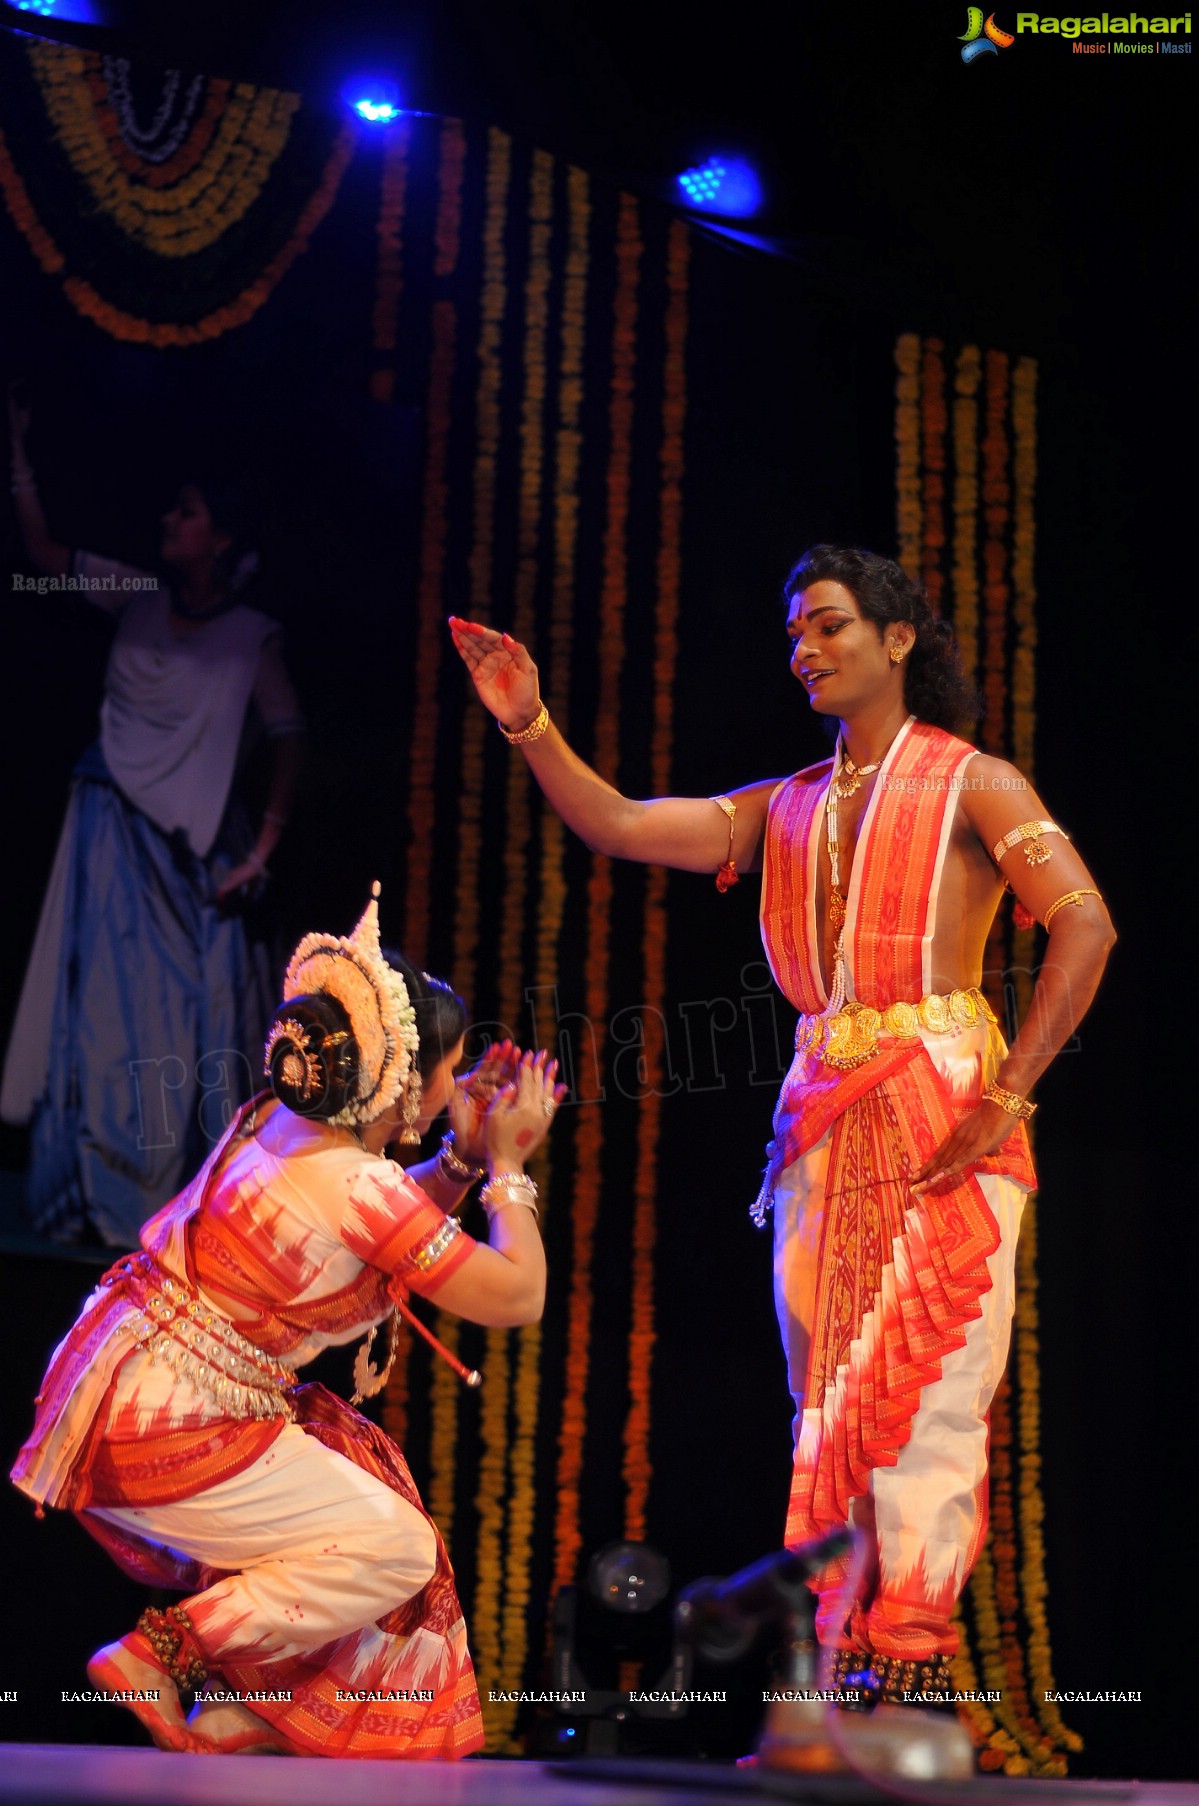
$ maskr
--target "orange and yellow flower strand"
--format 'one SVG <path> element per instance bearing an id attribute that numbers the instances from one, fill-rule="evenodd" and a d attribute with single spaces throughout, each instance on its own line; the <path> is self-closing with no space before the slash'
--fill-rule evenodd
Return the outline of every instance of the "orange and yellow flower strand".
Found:
<path id="1" fill-rule="evenodd" d="M 922 563 L 922 518 L 921 514 L 919 382 L 920 364 L 920 340 L 916 334 L 902 334 L 897 341 L 895 355 L 897 370 L 895 427 L 896 457 L 898 562 L 911 577 L 919 577 Z"/>
<path id="2" fill-rule="evenodd" d="M 666 870 L 656 865 L 648 874 L 643 908 L 645 1093 L 639 1109 L 633 1196 L 634 1204 L 628 1352 L 629 1409 L 624 1431 L 625 1536 L 633 1541 L 645 1541 L 652 1467 L 650 1449 L 657 1188 L 657 1160 L 665 1054 L 662 1007 L 666 991 Z M 651 735 L 651 792 L 659 796 L 670 792 L 681 567 L 689 249 L 689 230 L 678 220 L 670 225 L 667 247 L 667 298 L 663 361 L 662 436 L 659 464 L 661 485 Z"/>
<path id="3" fill-rule="evenodd" d="M 406 116 L 387 134 L 382 161 L 380 208 L 375 228 L 378 245 L 375 298 L 372 313 L 372 348 L 377 358 L 394 353 L 397 344 L 399 313 L 403 279 L 402 234 L 407 188 L 411 122 Z M 374 400 L 389 403 L 394 399 L 395 372 L 390 356 L 372 369 L 369 388 Z"/>
<path id="4" fill-rule="evenodd" d="M 977 397 L 981 371 L 979 347 L 968 345 L 959 350 L 955 368 L 953 414 L 953 509 L 952 620 L 965 672 L 972 682 L 977 672 L 979 637 L 978 529 L 979 488 L 978 471 L 978 410 Z"/>
<path id="5" fill-rule="evenodd" d="M 448 542 L 449 459 L 457 336 L 457 307 L 454 299 L 440 294 L 433 299 L 426 413 L 426 447 L 422 497 L 414 667 L 424 680 L 415 686 L 409 747 L 408 820 L 408 856 L 406 864 L 404 946 L 414 958 L 422 958 L 430 942 L 432 911 L 428 849 L 434 845 L 437 829 L 435 780 L 441 669 L 444 639 L 445 579 Z M 437 276 L 451 276 L 456 268 L 466 139 L 459 121 L 448 120 L 440 127 L 436 224 Z M 402 1446 L 407 1435 L 408 1360 L 401 1359 L 393 1371 L 384 1406 L 384 1425 Z M 437 1361 L 430 1383 L 440 1476 L 447 1470 L 445 1443 L 446 1392 L 456 1400 L 456 1384 Z"/>
<path id="6" fill-rule="evenodd" d="M 547 701 L 556 721 L 563 722 L 568 708 L 573 639 L 583 398 L 583 352 L 587 338 L 587 278 L 590 262 L 590 181 L 584 171 L 569 167 L 567 174 L 567 243 L 562 300 L 562 354 L 558 384 L 558 423 L 554 445 L 554 558 L 551 627 L 551 680 Z M 581 1551 L 580 1488 L 587 1417 L 587 1378 L 590 1368 L 590 1265 L 600 1206 L 600 1171 L 594 1157 L 596 1104 L 581 1102 L 573 1154 L 576 1177 L 571 1208 L 571 1294 L 567 1303 L 567 1341 L 554 1496 L 554 1561 L 551 1594 L 574 1583 Z M 542 902 L 538 911 L 538 988 L 546 993 L 554 985 L 566 895 L 563 868 L 565 832 L 557 815 L 546 813 L 542 827 Z M 598 1041 L 601 1026 L 590 1010 L 590 996 L 586 1007 Z M 579 1071 L 580 1091 L 588 1091 L 587 1071 Z M 596 1076 L 600 1071 L 600 1054 L 596 1048 Z"/>
<path id="7" fill-rule="evenodd" d="M 490 619 L 493 583 L 497 468 L 499 459 L 503 373 L 501 342 L 508 301 L 506 228 L 512 164 L 512 140 L 507 134 L 492 128 L 487 140 L 480 319 L 476 345 L 475 452 L 473 467 L 473 529 L 469 558 L 470 606 L 473 619 Z M 478 1512 L 476 1592 L 471 1616 L 473 1649 L 483 1695 L 500 1685 L 501 1650 L 500 1593 L 503 1503 L 506 1491 L 506 1455 L 510 1368 L 507 1334 L 488 1333 L 486 1352 L 486 1384 L 482 1393 L 479 1425 L 481 1449 L 475 1502 Z M 481 809 L 484 788 L 486 717 L 482 710 L 470 709 L 463 722 L 454 970 L 466 972 L 473 991 L 480 953 L 482 874 Z M 443 1481 L 447 1492 L 453 1490 L 453 1445 L 439 1449 L 443 1463 L 450 1457 Z M 442 1404 L 441 1435 L 446 1439 L 449 1410 Z M 456 1430 L 457 1392 L 451 1406 Z"/>
<path id="8" fill-rule="evenodd" d="M 522 1675 L 527 1645 L 526 1626 L 535 1506 L 535 1442 L 539 1397 L 540 1324 L 531 1325 L 516 1333 L 494 1330 L 488 1335 L 487 1360 L 490 1371 L 502 1341 L 504 1370 L 513 1381 L 512 1398 L 495 1401 L 494 1438 L 505 1458 L 506 1484 L 490 1498 L 480 1486 L 480 1510 L 490 1512 L 502 1542 L 503 1560 L 481 1551 L 476 1600 L 500 1619 L 495 1687 Z M 517 507 L 517 556 L 512 631 L 526 645 L 534 638 L 545 454 L 543 425 L 547 393 L 546 341 L 551 274 L 550 245 L 553 221 L 553 158 L 534 151 L 530 176 L 519 441 L 519 483 Z M 515 1022 L 522 1010 L 523 957 L 532 829 L 531 785 L 526 762 L 517 754 L 507 762 L 504 879 L 499 932 L 499 1007 L 502 1020 Z M 489 1715 L 489 1750 L 513 1753 L 517 1703 L 501 1700 Z M 534 1172 L 548 1204 L 545 1156 L 534 1162 Z M 515 1369 L 511 1366 L 514 1338 L 517 1346 Z"/>
<path id="9" fill-rule="evenodd" d="M 99 62 L 93 53 L 37 40 L 29 46 L 29 56 L 54 133 L 89 196 L 91 206 L 113 220 L 132 242 L 163 257 L 185 258 L 208 248 L 245 215 L 262 191 L 286 143 L 301 100 L 299 94 L 237 83 L 230 90 L 207 152 L 190 172 L 166 188 L 135 179 L 121 163 L 98 112 L 89 77 Z"/>
<path id="10" fill-rule="evenodd" d="M 924 341 L 921 363 L 920 390 L 921 428 L 921 576 L 934 613 L 941 614 L 944 581 L 942 559 L 946 540 L 945 517 L 945 444 L 948 416 L 945 389 L 944 347 L 939 339 L 931 338 Z"/>
<path id="11" fill-rule="evenodd" d="M 999 1691 L 996 1707 L 974 1700 L 963 1707 L 985 1767 L 1014 1774 L 1062 1774 L 1066 1752 L 1082 1746 L 1044 1694 L 1053 1690 L 1048 1630 L 1040 1484 L 1039 1341 L 1037 1313 L 1035 1200 L 1028 1200 L 1019 1247 L 1015 1337 L 1011 1369 L 991 1406 L 991 1531 L 956 1617 L 962 1640 L 956 1668 L 959 1688 Z M 981 653 L 986 743 L 993 752 L 1010 753 L 1031 778 L 1035 745 L 1035 597 L 1036 364 L 967 345 L 955 359 L 952 419 L 952 612 L 966 667 L 973 675 Z M 937 503 L 946 467 L 940 409 L 942 343 L 908 334 L 896 346 L 897 521 L 904 567 L 928 577 L 937 536 L 926 520 L 928 505 Z M 1032 988 L 1032 932 L 1009 929 L 1006 917 L 998 920 L 988 945 L 987 966 L 993 977 L 1014 972 L 1017 1009 L 1026 1011 Z M 921 472 L 921 455 L 934 469 Z M 980 460 L 980 387 L 983 392 Z"/>

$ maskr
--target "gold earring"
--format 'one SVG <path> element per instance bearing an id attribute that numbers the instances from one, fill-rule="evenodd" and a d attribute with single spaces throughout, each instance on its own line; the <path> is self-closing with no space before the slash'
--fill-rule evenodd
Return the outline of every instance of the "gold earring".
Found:
<path id="1" fill-rule="evenodd" d="M 400 1145 L 408 1147 L 418 1146 L 423 1139 L 415 1121 L 419 1115 L 423 1092 L 423 1084 L 420 1072 L 412 1069 L 405 1091 L 402 1109 L 404 1126 L 398 1138 Z"/>
<path id="2" fill-rule="evenodd" d="M 893 645 L 890 649 L 890 658 L 893 663 L 898 665 L 902 663 L 905 656 L 905 651 Z"/>

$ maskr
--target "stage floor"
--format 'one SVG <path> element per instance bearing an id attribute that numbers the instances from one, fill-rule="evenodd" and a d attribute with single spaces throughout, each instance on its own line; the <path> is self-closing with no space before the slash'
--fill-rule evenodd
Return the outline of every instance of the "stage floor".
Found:
<path id="1" fill-rule="evenodd" d="M 182 1806 L 328 1806 L 333 1796 L 340 1806 L 574 1806 L 742 1806 L 761 1800 L 807 1801 L 816 1806 L 854 1806 L 887 1798 L 943 1804 L 1011 1802 L 1011 1806 L 1087 1806 L 1199 1806 L 1199 1786 L 1185 1783 L 985 1780 L 937 1788 L 907 1784 L 886 1796 L 853 1779 L 801 1778 L 701 1763 L 652 1763 L 631 1759 L 560 1764 L 486 1759 L 452 1763 L 329 1762 L 313 1759 L 232 1756 L 217 1759 L 111 1747 L 13 1744 L 0 1746 L 0 1801 L 34 1806 Z"/>

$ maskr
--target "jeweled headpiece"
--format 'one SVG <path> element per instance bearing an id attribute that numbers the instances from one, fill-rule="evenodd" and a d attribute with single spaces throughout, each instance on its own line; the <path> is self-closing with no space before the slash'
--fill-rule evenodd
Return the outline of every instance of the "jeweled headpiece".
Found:
<path id="1" fill-rule="evenodd" d="M 404 979 L 383 958 L 380 945 L 377 901 L 382 887 L 375 881 L 367 908 L 349 937 L 310 933 L 299 943 L 287 967 L 283 991 L 284 1001 L 310 993 L 327 993 L 345 1009 L 360 1057 L 354 1098 L 331 1121 L 339 1123 L 367 1123 L 379 1117 L 407 1091 L 418 1092 L 420 1076 L 417 1066 L 419 1039 L 415 1014 Z"/>

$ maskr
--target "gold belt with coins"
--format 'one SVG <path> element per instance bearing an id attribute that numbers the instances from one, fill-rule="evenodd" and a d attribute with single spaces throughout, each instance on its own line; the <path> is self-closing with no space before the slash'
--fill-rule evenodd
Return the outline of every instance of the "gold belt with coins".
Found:
<path id="1" fill-rule="evenodd" d="M 980 989 L 956 989 L 947 994 L 929 994 L 915 1003 L 898 1001 L 881 1010 L 852 1000 L 831 1016 L 801 1015 L 796 1028 L 795 1045 L 796 1053 L 815 1053 L 826 1066 L 847 1072 L 869 1061 L 878 1052 L 880 1039 L 917 1040 L 921 1032 L 944 1033 L 957 1027 L 971 1028 L 984 1021 L 994 1024 L 996 1018 Z"/>

